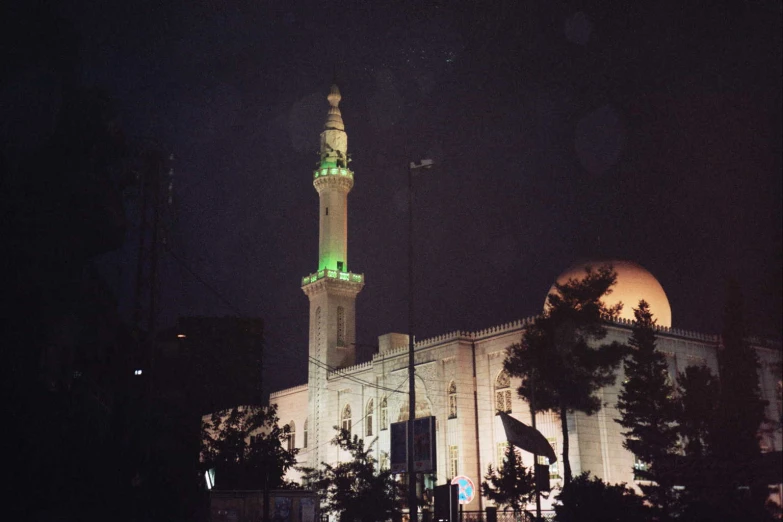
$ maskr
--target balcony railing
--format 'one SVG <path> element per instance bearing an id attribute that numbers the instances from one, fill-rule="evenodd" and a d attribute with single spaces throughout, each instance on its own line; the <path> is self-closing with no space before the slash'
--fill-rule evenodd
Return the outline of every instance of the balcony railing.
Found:
<path id="1" fill-rule="evenodd" d="M 347 177 L 353 179 L 354 175 L 350 169 L 341 167 L 322 167 L 315 170 L 314 173 L 314 179 L 327 176 L 334 176 Z"/>
<path id="2" fill-rule="evenodd" d="M 333 279 L 354 283 L 364 283 L 364 278 L 363 274 L 358 274 L 328 269 L 323 269 L 302 278 L 302 286 L 312 283 L 324 278 Z"/>

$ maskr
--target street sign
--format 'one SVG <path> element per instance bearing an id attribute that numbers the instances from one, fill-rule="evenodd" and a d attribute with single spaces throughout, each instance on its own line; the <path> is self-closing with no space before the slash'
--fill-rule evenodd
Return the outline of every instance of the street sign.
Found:
<path id="1" fill-rule="evenodd" d="M 468 476 L 460 475 L 453 478 L 451 483 L 457 485 L 459 489 L 459 503 L 463 505 L 470 503 L 474 499 L 476 491 L 473 481 Z"/>

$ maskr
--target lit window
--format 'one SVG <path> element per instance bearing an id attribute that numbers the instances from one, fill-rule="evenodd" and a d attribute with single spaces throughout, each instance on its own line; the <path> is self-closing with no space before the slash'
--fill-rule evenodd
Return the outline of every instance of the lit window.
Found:
<path id="1" fill-rule="evenodd" d="M 134 371 L 134 375 L 138 376 L 143 374 L 141 369 L 137 369 Z"/>
<path id="2" fill-rule="evenodd" d="M 388 429 L 388 411 L 387 400 L 385 397 L 381 400 L 380 407 L 380 430 L 384 430 Z"/>
<path id="3" fill-rule="evenodd" d="M 511 400 L 510 378 L 507 372 L 504 369 L 498 376 L 495 384 L 496 412 L 512 413 Z"/>
<path id="4" fill-rule="evenodd" d="M 448 418 L 451 419 L 457 418 L 457 394 L 456 385 L 454 381 L 450 381 L 448 389 L 448 407 L 449 405 L 448 414 Z"/>
<path id="5" fill-rule="evenodd" d="M 351 423 L 351 410 L 350 405 L 346 405 L 343 411 L 342 416 L 342 429 L 346 430 L 350 435 L 352 426 Z"/>
<path id="6" fill-rule="evenodd" d="M 558 463 L 557 461 L 550 463 L 548 458 L 543 456 L 538 456 L 538 464 L 543 465 L 549 465 L 549 471 L 550 479 L 558 479 L 560 478 L 559 474 Z M 552 448 L 557 454 L 557 444 L 556 439 L 552 438 L 546 438 Z"/>
<path id="7" fill-rule="evenodd" d="M 293 419 L 288 425 L 290 429 L 287 439 L 287 451 L 292 452 L 295 448 L 295 425 Z"/>
<path id="8" fill-rule="evenodd" d="M 387 452 L 381 452 L 380 457 L 380 471 L 384 471 L 389 469 L 389 456 Z"/>
<path id="9" fill-rule="evenodd" d="M 449 446 L 449 468 L 450 478 L 458 476 L 458 462 L 459 458 L 458 450 L 458 446 Z"/>
<path id="10" fill-rule="evenodd" d="M 366 414 L 365 416 L 366 420 L 366 425 L 365 436 L 373 436 L 373 423 L 374 403 L 373 399 L 370 399 L 367 405 Z"/>
<path id="11" fill-rule="evenodd" d="M 634 463 L 633 467 L 634 475 L 634 480 L 644 480 L 646 479 L 643 475 L 644 472 L 648 470 L 648 465 L 642 461 L 634 454 Z"/>
<path id="12" fill-rule="evenodd" d="M 497 469 L 501 469 L 503 466 L 505 458 L 507 447 L 508 449 L 508 442 L 502 442 L 497 444 L 497 456 L 496 465 Z"/>
<path id="13" fill-rule="evenodd" d="M 307 418 L 304 422 L 303 429 L 303 448 L 307 448 L 308 446 L 308 420 Z"/>

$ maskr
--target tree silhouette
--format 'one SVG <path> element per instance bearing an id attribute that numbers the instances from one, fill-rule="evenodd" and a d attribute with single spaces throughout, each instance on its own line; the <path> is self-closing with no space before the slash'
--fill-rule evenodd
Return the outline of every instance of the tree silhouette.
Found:
<path id="1" fill-rule="evenodd" d="M 532 498 L 535 491 L 535 480 L 532 472 L 523 466 L 521 457 L 516 449 L 509 444 L 506 449 L 503 464 L 496 471 L 490 464 L 481 486 L 482 494 L 497 505 L 510 507 L 515 513 L 519 513 Z"/>
<path id="2" fill-rule="evenodd" d="M 208 421 L 202 423 L 202 460 L 205 468 L 215 468 L 215 488 L 220 489 L 270 489 L 290 486 L 284 479 L 285 474 L 296 462 L 297 448 L 290 451 L 284 446 L 291 434 L 289 425 L 278 426 L 277 406 L 273 404 L 269 407 L 241 406 L 214 413 Z"/>
<path id="3" fill-rule="evenodd" d="M 558 414 L 562 424 L 564 476 L 565 484 L 569 483 L 572 476 L 568 452 L 568 413 L 580 411 L 590 415 L 600 410 L 601 402 L 596 391 L 615 382 L 615 371 L 627 347 L 616 342 L 593 346 L 606 337 L 606 322 L 617 317 L 622 306 L 607 307 L 600 299 L 610 293 L 617 276 L 611 265 L 604 265 L 595 270 L 588 266 L 582 279 L 570 279 L 563 284 L 555 283 L 555 292 L 548 294 L 546 311 L 525 330 L 521 343 L 510 346 L 503 366 L 512 376 L 521 377 L 522 383 L 518 390 L 520 396 L 534 405 L 535 411 L 553 411 Z"/>
<path id="4" fill-rule="evenodd" d="M 358 435 L 351 437 L 350 431 L 334 426 L 338 433 L 332 441 L 333 445 L 350 454 L 350 459 L 333 465 L 322 463 L 322 469 L 305 469 L 305 481 L 319 493 L 323 507 L 326 511 L 340 516 L 342 520 L 369 522 L 382 522 L 400 516 L 401 485 L 394 478 L 390 470 L 379 470 L 371 449 L 365 449 L 364 442 Z"/>
<path id="5" fill-rule="evenodd" d="M 670 475 L 662 472 L 661 467 L 675 449 L 678 439 L 676 422 L 677 418 L 677 406 L 673 386 L 669 380 L 665 355 L 656 349 L 655 322 L 647 302 L 642 300 L 634 311 L 635 320 L 629 342 L 631 350 L 625 361 L 625 380 L 621 388 L 617 405 L 621 418 L 616 421 L 625 429 L 623 446 L 634 454 L 638 460 L 645 464 L 647 469 L 633 469 L 637 478 L 655 484 L 640 486 L 651 503 L 665 512 L 671 503 L 672 484 Z"/>

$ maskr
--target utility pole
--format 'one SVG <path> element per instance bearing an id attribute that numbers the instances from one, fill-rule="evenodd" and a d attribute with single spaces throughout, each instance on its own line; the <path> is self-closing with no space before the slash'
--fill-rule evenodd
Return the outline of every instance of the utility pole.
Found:
<path id="1" fill-rule="evenodd" d="M 408 168 L 408 223 L 409 227 L 408 264 L 409 271 L 408 278 L 409 287 L 408 292 L 409 346 L 408 369 L 409 391 L 409 416 L 407 426 L 407 460 L 408 482 L 408 501 L 410 522 L 417 522 L 416 474 L 414 468 L 413 448 L 414 444 L 415 396 L 414 347 L 414 306 L 413 293 L 414 283 L 413 230 L 413 187 L 412 183 L 413 171 L 420 168 L 431 168 L 433 164 L 432 159 L 422 159 L 419 164 L 410 161 Z"/>
<path id="2" fill-rule="evenodd" d="M 536 522 L 541 522 L 541 498 L 538 477 L 538 464 L 539 454 L 534 453 L 533 459 L 534 461 L 534 480 L 536 504 Z M 536 423 L 535 388 L 535 372 L 531 372 L 531 393 L 530 408 L 532 429 L 537 430 Z"/>

